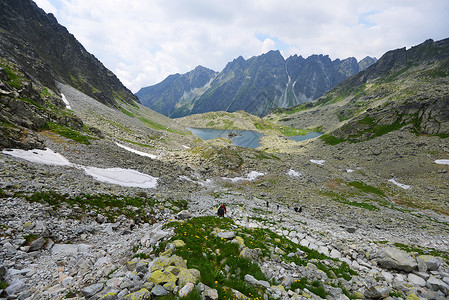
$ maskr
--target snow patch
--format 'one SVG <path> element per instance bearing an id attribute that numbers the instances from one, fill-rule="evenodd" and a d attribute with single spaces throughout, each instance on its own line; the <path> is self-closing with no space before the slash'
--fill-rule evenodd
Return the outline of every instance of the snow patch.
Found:
<path id="1" fill-rule="evenodd" d="M 222 177 L 223 180 L 230 180 L 231 182 L 246 181 L 252 181 L 261 176 L 266 175 L 263 173 L 255 171 L 251 171 L 247 176 L 246 178 L 242 177 L 238 177 L 232 178 Z"/>
<path id="2" fill-rule="evenodd" d="M 106 169 L 94 167 L 86 167 L 80 166 L 87 174 L 93 177 L 97 180 L 103 182 L 115 184 L 125 186 L 131 187 L 150 188 L 154 188 L 157 186 L 157 182 L 158 178 L 145 174 L 139 172 L 135 170 L 130 169 L 114 168 L 108 168 Z"/>
<path id="3" fill-rule="evenodd" d="M 292 177 L 299 177 L 304 175 L 300 172 L 298 172 L 292 169 L 290 169 L 287 174 Z"/>
<path id="4" fill-rule="evenodd" d="M 44 150 L 35 149 L 26 151 L 21 149 L 3 150 L 2 153 L 21 158 L 31 162 L 56 166 L 70 166 L 83 169 L 87 174 L 99 181 L 130 187 L 152 188 L 156 188 L 158 178 L 129 169 L 113 168 L 105 169 L 93 167 L 87 167 L 70 163 L 65 157 L 48 148 Z"/>
<path id="5" fill-rule="evenodd" d="M 60 154 L 56 153 L 47 147 L 45 150 L 33 149 L 35 150 L 25 150 L 19 149 L 3 150 L 2 153 L 11 155 L 12 156 L 24 159 L 31 162 L 43 164 L 47 165 L 62 166 L 72 166 L 73 164 L 68 161 L 65 157 Z"/>
<path id="6" fill-rule="evenodd" d="M 394 179 L 390 179 L 387 181 L 391 182 L 396 185 L 404 189 L 410 189 L 411 187 L 411 186 L 400 183 L 395 180 L 397 179 L 392 178 Z"/>
<path id="7" fill-rule="evenodd" d="M 449 165 L 449 159 L 442 159 L 440 160 L 435 160 L 436 165 L 437 164 L 440 164 Z"/>
<path id="8" fill-rule="evenodd" d="M 311 158 L 310 162 L 320 165 L 324 165 L 325 161 L 326 160 L 312 160 Z"/>
<path id="9" fill-rule="evenodd" d="M 152 159 L 159 159 L 159 156 L 158 156 L 151 154 L 139 151 L 126 146 L 118 143 L 116 141 L 116 145 L 126 150 L 139 155 L 142 156 L 148 157 Z"/>
<path id="10" fill-rule="evenodd" d="M 213 180 L 209 179 L 208 179 L 204 181 L 196 181 L 186 176 L 180 176 L 179 179 L 184 180 L 198 184 L 202 186 L 207 186 L 212 187 L 213 185 Z"/>
<path id="11" fill-rule="evenodd" d="M 61 93 L 61 96 L 63 101 L 66 105 L 67 110 L 68 109 L 72 109 L 69 102 L 68 101 L 64 94 Z"/>

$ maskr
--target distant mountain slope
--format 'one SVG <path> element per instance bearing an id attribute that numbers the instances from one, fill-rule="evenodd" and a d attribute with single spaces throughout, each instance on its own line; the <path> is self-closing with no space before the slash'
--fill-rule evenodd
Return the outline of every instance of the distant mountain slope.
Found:
<path id="1" fill-rule="evenodd" d="M 164 115 L 169 116 L 177 105 L 185 99 L 189 99 L 202 93 L 202 88 L 207 86 L 211 79 L 218 75 L 215 71 L 199 66 L 192 71 L 182 75 L 176 74 L 168 76 L 165 80 L 158 84 L 140 89 L 135 95 L 141 100 L 141 103 Z"/>
<path id="2" fill-rule="evenodd" d="M 200 67 L 183 75 L 171 75 L 161 83 L 141 89 L 137 94 L 141 103 L 167 116 L 174 117 L 180 117 L 192 114 L 214 111 L 222 111 L 233 112 L 242 110 L 258 116 L 263 116 L 275 108 L 293 106 L 311 101 L 317 98 L 345 79 L 355 74 L 373 63 L 375 59 L 368 57 L 358 63 L 354 57 L 343 60 L 337 59 L 333 61 L 327 56 L 321 55 L 313 55 L 307 58 L 292 56 L 285 60 L 279 51 L 270 51 L 268 53 L 245 60 L 242 56 L 228 63 L 224 69 L 219 73 Z"/>
<path id="3" fill-rule="evenodd" d="M 330 143 L 338 143 L 346 141 L 355 142 L 370 139 L 401 128 L 407 129 L 419 134 L 437 135 L 441 137 L 449 137 L 449 39 L 438 41 L 429 40 L 407 50 L 403 48 L 387 52 L 374 64 L 367 69 L 348 79 L 322 97 L 313 102 L 287 109 L 280 109 L 269 118 L 277 119 L 283 124 L 299 128 L 313 128 L 320 126 L 330 134 L 323 137 Z"/>
<path id="4" fill-rule="evenodd" d="M 55 80 L 72 85 L 84 93 L 105 104 L 117 107 L 120 101 L 130 103 L 138 100 L 119 80 L 116 76 L 91 54 L 87 52 L 84 48 L 66 28 L 60 25 L 52 14 L 47 14 L 31 0 L 1 0 L 0 5 L 0 54 L 2 58 L 15 61 L 21 69 L 34 78 L 38 78 L 41 83 L 54 91 L 57 91 Z"/>

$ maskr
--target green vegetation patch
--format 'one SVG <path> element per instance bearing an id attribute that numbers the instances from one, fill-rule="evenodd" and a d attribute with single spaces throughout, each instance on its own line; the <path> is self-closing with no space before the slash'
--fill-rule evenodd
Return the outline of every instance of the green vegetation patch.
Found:
<path id="1" fill-rule="evenodd" d="M 1 280 L 0 283 L 0 290 L 2 290 L 6 289 L 9 285 L 7 281 L 3 280 Z"/>
<path id="2" fill-rule="evenodd" d="M 294 243 L 288 239 L 275 233 L 268 229 L 262 228 L 251 229 L 238 226 L 230 218 L 220 218 L 212 216 L 194 218 L 186 221 L 167 223 L 166 227 L 173 228 L 175 234 L 171 240 L 182 240 L 186 245 L 175 249 L 174 253 L 187 261 L 188 268 L 194 268 L 199 270 L 201 274 L 201 282 L 213 288 L 217 289 L 220 299 L 235 299 L 229 288 L 236 289 L 251 298 L 262 299 L 265 295 L 264 289 L 248 285 L 244 279 L 245 274 L 250 274 L 259 280 L 268 280 L 257 264 L 249 259 L 240 256 L 239 244 L 216 236 L 219 231 L 233 231 L 238 237 L 242 238 L 245 246 L 257 252 L 262 261 L 278 259 L 287 264 L 294 263 L 298 265 L 306 266 L 312 262 L 319 269 L 326 273 L 329 279 L 342 278 L 349 280 L 357 273 L 349 268 L 346 263 L 330 258 L 316 251 Z M 306 288 L 314 293 L 323 297 L 327 295 L 322 284 L 305 279 L 301 279 L 292 285 L 291 290 L 298 288 Z M 156 253 L 162 252 L 170 241 L 164 241 L 159 247 Z"/>
<path id="3" fill-rule="evenodd" d="M 149 127 L 155 130 L 162 130 L 177 134 L 183 135 L 187 135 L 188 133 L 186 132 L 174 129 L 171 128 L 157 123 L 143 117 L 141 117 L 137 118 Z"/>
<path id="4" fill-rule="evenodd" d="M 93 138 L 82 134 L 79 132 L 65 126 L 52 122 L 47 122 L 46 125 L 46 129 L 50 130 L 58 134 L 67 138 L 83 144 L 88 145 L 90 144 L 89 139 Z"/>
<path id="5" fill-rule="evenodd" d="M 310 131 L 308 130 L 292 128 L 294 127 L 282 126 L 280 126 L 271 122 L 261 121 L 262 122 L 258 122 L 254 123 L 255 128 L 261 131 L 265 131 L 272 130 L 280 132 L 281 134 L 285 136 L 289 136 L 304 135 Z"/>
<path id="6" fill-rule="evenodd" d="M 133 118 L 135 117 L 134 114 L 127 110 L 122 107 L 120 107 L 121 112 L 130 117 Z"/>
<path id="7" fill-rule="evenodd" d="M 320 191 L 320 195 L 321 194 L 330 198 L 335 201 L 339 202 L 343 204 L 349 205 L 365 209 L 372 211 L 377 211 L 381 210 L 376 206 L 365 202 L 352 201 L 348 200 L 349 197 L 354 196 L 349 193 L 343 194 L 345 193 L 338 193 L 334 191 Z"/>
<path id="8" fill-rule="evenodd" d="M 152 208 L 158 202 L 153 198 L 149 198 L 122 196 L 117 196 L 105 194 L 97 194 L 93 195 L 85 194 L 81 194 L 77 196 L 71 196 L 50 191 L 46 191 L 44 192 L 37 192 L 26 197 L 27 201 L 33 202 L 46 203 L 54 207 L 58 208 L 64 205 L 76 206 L 81 209 L 82 213 L 89 212 L 93 210 L 98 214 L 101 214 L 107 217 L 110 221 L 114 221 L 119 215 L 124 215 L 137 221 L 152 222 L 153 220 L 151 216 Z"/>
<path id="9" fill-rule="evenodd" d="M 346 140 L 342 138 L 338 138 L 329 134 L 324 134 L 319 137 L 319 138 L 325 142 L 326 144 L 331 145 L 336 145 L 340 143 L 345 142 Z"/>
<path id="10" fill-rule="evenodd" d="M 380 196 L 385 197 L 385 194 L 379 189 L 372 186 L 366 184 L 362 182 L 356 181 L 352 181 L 354 182 L 349 182 L 348 185 L 352 186 L 366 193 L 370 193 L 375 194 Z"/>

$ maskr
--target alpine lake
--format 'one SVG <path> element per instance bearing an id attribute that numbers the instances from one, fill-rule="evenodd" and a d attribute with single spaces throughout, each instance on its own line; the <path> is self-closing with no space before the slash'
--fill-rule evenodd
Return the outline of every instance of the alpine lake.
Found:
<path id="1" fill-rule="evenodd" d="M 197 128 L 187 127 L 192 133 L 197 136 L 203 140 L 208 140 L 216 138 L 229 138 L 233 145 L 250 148 L 256 148 L 261 146 L 260 140 L 263 134 L 255 131 L 249 130 L 229 130 L 221 129 L 201 128 Z M 318 132 L 310 132 L 306 134 L 288 137 L 290 139 L 298 142 L 317 137 L 324 133 Z"/>

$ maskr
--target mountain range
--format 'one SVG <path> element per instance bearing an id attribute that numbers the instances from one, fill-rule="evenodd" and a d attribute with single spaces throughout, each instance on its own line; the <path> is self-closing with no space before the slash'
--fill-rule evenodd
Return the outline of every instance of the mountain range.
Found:
<path id="1" fill-rule="evenodd" d="M 391 50 L 370 66 L 343 81 L 314 101 L 287 108 L 278 108 L 262 118 L 243 112 L 212 112 L 171 119 L 142 105 L 131 92 L 63 27 L 30 0 L 1 0 L 0 8 L 0 299 L 374 299 L 447 299 L 449 295 L 449 189 L 449 39 L 437 41 L 428 40 L 414 47 Z M 211 104 L 208 99 L 229 93 L 244 96 L 261 100 L 260 114 L 269 112 L 267 99 L 309 98 L 321 87 L 300 88 L 299 73 L 312 73 L 311 82 L 337 82 L 331 73 L 343 77 L 361 68 L 354 59 L 334 62 L 324 56 L 282 58 L 279 52 L 274 51 L 248 60 L 237 58 L 220 73 L 200 67 L 186 75 L 172 75 L 159 93 L 189 99 L 195 95 L 204 102 L 193 102 L 190 110 Z M 225 129 L 252 129 L 264 134 L 257 149 L 234 146 L 228 138 L 201 140 L 187 130 L 186 126 Z M 330 73 L 295 68 L 295 64 L 307 66 L 306 61 L 340 66 Z M 313 130 L 325 133 L 320 137 L 298 142 L 289 138 Z M 216 217 L 218 205 L 227 205 L 227 218 Z"/>
<path id="2" fill-rule="evenodd" d="M 218 72 L 199 66 L 187 73 L 171 75 L 158 84 L 140 89 L 136 94 L 142 104 L 167 116 L 175 118 L 193 114 L 215 111 L 233 112 L 243 110 L 257 116 L 263 116 L 274 109 L 290 107 L 303 103 L 309 102 L 321 96 L 347 78 L 365 69 L 375 62 L 375 58 L 367 57 L 359 62 L 353 57 L 342 60 L 338 59 L 332 60 L 326 55 L 313 55 L 306 58 L 295 55 L 285 59 L 278 50 L 269 52 L 246 60 L 241 56 L 228 63 L 222 71 Z"/>

